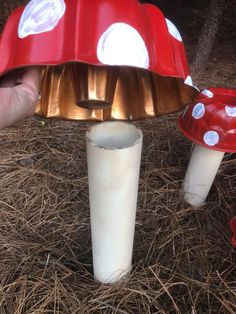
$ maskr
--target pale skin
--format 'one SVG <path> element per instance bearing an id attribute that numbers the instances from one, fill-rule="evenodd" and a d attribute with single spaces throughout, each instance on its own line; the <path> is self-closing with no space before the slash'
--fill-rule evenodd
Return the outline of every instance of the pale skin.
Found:
<path id="1" fill-rule="evenodd" d="M 30 67 L 23 69 L 17 70 L 0 78 L 0 129 L 3 129 L 12 125 L 33 115 L 37 103 L 39 99 L 39 92 L 41 76 L 41 71 L 40 67 Z"/>

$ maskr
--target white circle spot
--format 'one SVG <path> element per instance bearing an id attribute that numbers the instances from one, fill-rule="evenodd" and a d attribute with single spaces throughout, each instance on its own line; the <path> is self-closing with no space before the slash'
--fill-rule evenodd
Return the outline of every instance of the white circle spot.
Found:
<path id="1" fill-rule="evenodd" d="M 198 119 L 202 118 L 204 116 L 205 112 L 205 108 L 204 104 L 200 103 L 197 103 L 194 107 L 192 111 L 192 114 L 193 118 Z"/>
<path id="2" fill-rule="evenodd" d="M 178 30 L 174 24 L 169 20 L 167 18 L 165 19 L 166 21 L 169 33 L 176 39 L 179 41 L 182 41 L 182 38 Z"/>
<path id="3" fill-rule="evenodd" d="M 208 97 L 208 98 L 212 98 L 214 96 L 213 92 L 209 91 L 211 90 L 205 89 L 202 91 L 201 90 L 201 94 L 202 94 Z"/>
<path id="4" fill-rule="evenodd" d="M 191 76 L 189 75 L 188 75 L 185 80 L 184 83 L 190 86 L 193 86 L 193 81 Z"/>
<path id="5" fill-rule="evenodd" d="M 31 0 L 26 6 L 21 16 L 18 28 L 18 34 L 19 38 L 23 38 L 33 34 L 39 34 L 44 32 L 48 32 L 54 29 L 58 24 L 60 19 L 64 16 L 66 9 L 66 5 L 64 0 Z"/>
<path id="6" fill-rule="evenodd" d="M 236 107 L 230 106 L 225 106 L 225 109 L 227 116 L 232 117 L 236 117 Z"/>
<path id="7" fill-rule="evenodd" d="M 216 145 L 219 141 L 219 134 L 215 131 L 209 131 L 204 134 L 204 138 L 203 138 L 205 143 L 210 146 L 212 146 Z"/>
<path id="8" fill-rule="evenodd" d="M 136 29 L 125 23 L 114 23 L 102 34 L 99 40 L 97 48 L 97 56 L 99 61 L 104 64 L 111 65 L 125 65 L 134 66 L 147 69 L 149 66 L 149 55 L 145 43 L 143 39 Z"/>

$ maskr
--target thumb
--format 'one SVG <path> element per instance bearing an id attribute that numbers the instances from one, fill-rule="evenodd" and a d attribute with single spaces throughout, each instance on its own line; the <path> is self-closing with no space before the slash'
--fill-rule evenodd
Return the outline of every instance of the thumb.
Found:
<path id="1" fill-rule="evenodd" d="M 20 85 L 19 83 L 18 88 L 25 91 L 30 94 L 31 94 L 32 98 L 37 98 L 38 100 L 38 95 L 40 87 L 42 74 L 42 67 L 27 67 L 29 68 L 25 68 L 23 73 L 22 73 Z"/>

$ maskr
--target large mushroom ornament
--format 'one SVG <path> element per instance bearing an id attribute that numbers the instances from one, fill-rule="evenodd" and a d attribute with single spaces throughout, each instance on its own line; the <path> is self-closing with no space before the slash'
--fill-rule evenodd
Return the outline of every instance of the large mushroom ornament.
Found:
<path id="1" fill-rule="evenodd" d="M 42 96 L 35 113 L 48 117 L 81 120 L 133 120 L 159 116 L 180 110 L 193 99 L 198 91 L 192 85 L 192 81 L 190 76 L 183 42 L 179 32 L 173 23 L 164 17 L 163 13 L 155 6 L 150 4 L 142 4 L 137 0 L 92 0 L 32 0 L 25 6 L 21 6 L 11 14 L 4 28 L 0 42 L 0 75 L 21 67 L 40 65 L 44 65 L 42 88 Z"/>
<path id="2" fill-rule="evenodd" d="M 179 126 L 184 135 L 195 143 L 193 151 L 184 180 L 183 188 L 185 201 L 194 206 L 201 206 L 205 202 L 222 160 L 224 156 L 225 152 L 236 152 L 236 90 L 219 88 L 210 88 L 202 91 L 197 97 L 195 102 L 187 107 L 185 111 L 179 116 Z"/>
<path id="3" fill-rule="evenodd" d="M 136 0 L 32 0 L 27 5 L 21 7 L 11 14 L 3 31 L 0 42 L 0 75 L 21 67 L 43 65 L 42 95 L 35 113 L 48 117 L 68 119 L 101 121 L 108 120 L 132 120 L 156 117 L 180 110 L 194 99 L 199 91 L 193 86 L 189 71 L 184 47 L 181 36 L 173 23 L 167 19 L 157 7 L 150 4 L 142 4 Z M 131 264 L 142 140 L 142 133 L 131 124 L 121 121 L 107 121 L 90 129 L 87 135 L 87 151 L 91 226 L 94 275 L 97 280 L 107 283 L 115 282 L 130 271 Z"/>

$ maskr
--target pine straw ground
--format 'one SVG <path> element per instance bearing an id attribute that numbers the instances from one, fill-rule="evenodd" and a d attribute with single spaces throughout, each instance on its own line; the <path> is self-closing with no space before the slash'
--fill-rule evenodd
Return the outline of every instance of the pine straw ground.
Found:
<path id="1" fill-rule="evenodd" d="M 236 162 L 234 154 L 226 154 L 206 203 L 202 208 L 193 208 L 184 202 L 181 193 L 181 186 L 190 155 L 191 144 L 179 131 L 176 125 L 177 114 L 158 119 L 134 122 L 144 132 L 144 143 L 141 167 L 133 261 L 133 270 L 127 281 L 112 285 L 101 285 L 93 280 L 89 214 L 87 173 L 86 168 L 85 133 L 91 123 L 48 120 L 36 117 L 19 125 L 0 132 L 1 153 L 0 170 L 0 314 L 49 314 L 102 313 L 137 314 L 160 313 L 165 314 L 178 313 L 183 314 L 236 313 L 236 252 L 230 242 L 229 219 L 236 214 L 236 179 L 235 170 Z M 220 86 L 219 79 L 224 86 L 235 87 L 235 65 L 232 56 L 234 52 L 227 49 L 229 56 L 226 61 L 215 49 L 207 71 L 202 75 L 202 79 L 196 78 L 201 86 Z"/>

